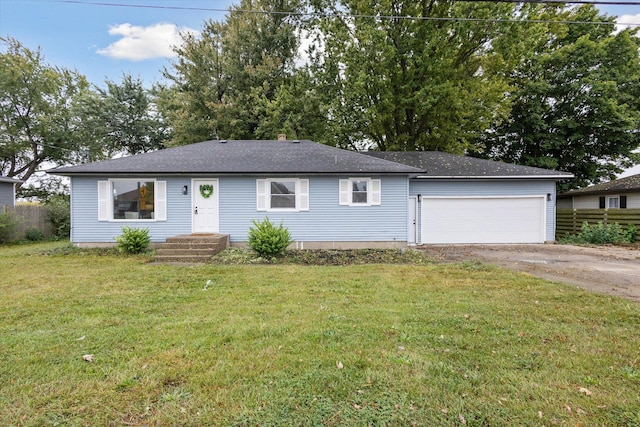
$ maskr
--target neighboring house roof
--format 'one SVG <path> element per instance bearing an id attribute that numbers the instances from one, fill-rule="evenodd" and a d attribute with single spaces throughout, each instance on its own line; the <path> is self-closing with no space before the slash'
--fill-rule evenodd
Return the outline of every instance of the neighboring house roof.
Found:
<path id="1" fill-rule="evenodd" d="M 312 174 L 349 174 L 353 175 L 376 174 L 418 175 L 422 170 L 409 166 L 321 144 L 307 140 L 294 141 L 256 140 L 238 140 L 236 141 L 209 141 L 116 159 L 54 169 L 47 172 L 54 174 L 71 176 L 78 175 L 97 175 L 114 174 L 118 175 L 137 174 L 187 174 L 191 175 L 206 174 L 243 174 L 293 174 L 297 173 Z"/>
<path id="2" fill-rule="evenodd" d="M 366 152 L 368 155 L 404 164 L 418 168 L 424 171 L 417 178 L 538 178 L 569 179 L 574 176 L 570 173 L 527 166 L 523 166 L 500 162 L 469 157 L 434 151 L 388 152 Z"/>
<path id="3" fill-rule="evenodd" d="M 636 192 L 636 191 L 640 192 L 640 174 L 636 174 L 628 177 L 621 178 L 607 182 L 594 185 L 574 190 L 560 194 L 559 196 L 565 197 L 587 195 L 621 193 Z"/>
<path id="4" fill-rule="evenodd" d="M 20 183 L 24 182 L 22 180 L 6 177 L 4 177 L 0 176 L 0 182 L 7 183 Z"/>

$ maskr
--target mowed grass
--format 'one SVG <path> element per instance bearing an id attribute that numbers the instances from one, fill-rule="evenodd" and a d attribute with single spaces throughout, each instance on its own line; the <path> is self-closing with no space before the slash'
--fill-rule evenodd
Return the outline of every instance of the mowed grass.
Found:
<path id="1" fill-rule="evenodd" d="M 199 266 L 152 265 L 142 258 L 70 250 L 67 255 L 42 254 L 59 244 L 0 247 L 0 425 L 383 425 L 458 426 L 564 425 L 569 426 L 640 425 L 640 306 L 628 301 L 587 292 L 472 262 L 454 265 L 368 265 L 333 267 L 285 265 Z M 93 362 L 83 361 L 83 355 L 93 355 Z"/>

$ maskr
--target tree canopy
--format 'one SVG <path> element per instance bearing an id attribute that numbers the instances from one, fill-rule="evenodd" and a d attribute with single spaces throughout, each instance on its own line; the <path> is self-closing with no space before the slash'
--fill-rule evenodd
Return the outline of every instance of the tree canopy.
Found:
<path id="1" fill-rule="evenodd" d="M 0 158 L 0 175 L 29 181 L 40 169 L 111 157 L 117 154 L 134 154 L 160 148 L 167 136 L 167 130 L 150 91 L 144 88 L 140 80 L 124 74 L 121 83 L 106 80 L 106 90 L 90 85 L 84 76 L 75 71 L 46 63 L 40 49 L 31 50 L 12 38 L 0 39 Z M 46 198 L 47 191 L 60 192 L 63 187 L 58 179 L 44 178 L 38 187 L 28 183 L 23 189 L 18 186 L 20 196 Z"/>
<path id="2" fill-rule="evenodd" d="M 522 52 L 519 62 L 509 73 L 509 91 L 506 98 L 511 104 L 511 111 L 507 119 L 487 129 L 480 140 L 484 147 L 483 156 L 518 164 L 563 170 L 574 173 L 576 178 L 562 187 L 567 188 L 582 186 L 614 177 L 624 167 L 631 166 L 636 160 L 633 151 L 640 147 L 640 63 L 638 56 L 640 41 L 631 30 L 614 33 L 613 19 L 600 16 L 594 6 L 588 5 L 569 10 L 536 7 L 528 10 L 527 19 L 607 22 L 609 25 L 570 24 L 564 23 L 538 24 L 535 38 L 525 33 L 526 27 L 518 27 L 519 39 L 528 36 L 532 46 Z M 507 40 L 502 48 L 509 47 Z"/>
<path id="3" fill-rule="evenodd" d="M 57 164 L 77 160 L 80 153 L 80 142 L 76 137 L 75 131 L 79 125 L 73 114 L 74 102 L 89 89 L 89 84 L 84 77 L 73 71 L 48 65 L 43 60 L 40 50 L 30 50 L 13 38 L 0 39 L 4 49 L 0 54 L 0 173 L 5 176 L 18 178 L 26 181 L 37 171 L 39 166 L 46 162 Z"/>
<path id="4" fill-rule="evenodd" d="M 453 16 L 477 19 L 510 17 L 514 5 L 483 2 L 422 1 L 417 2 L 345 0 L 338 2 L 321 2 L 315 6 L 318 11 L 331 17 L 318 19 L 313 23 L 322 48 L 315 57 L 314 70 L 331 96 L 332 119 L 340 133 L 340 145 L 355 146 L 365 145 L 378 150 L 435 150 L 463 153 L 470 147 L 475 137 L 494 120 L 506 114 L 507 106 L 503 101 L 503 94 L 507 89 L 506 81 L 500 71 L 500 58 L 494 53 L 490 41 L 499 35 L 504 25 L 493 22 L 446 20 Z"/>
<path id="5" fill-rule="evenodd" d="M 267 126 L 265 122 L 279 118 L 277 114 L 272 114 L 271 109 L 278 96 L 287 96 L 287 89 L 293 89 L 291 81 L 298 44 L 295 25 L 292 18 L 285 13 L 297 11 L 299 4 L 293 0 L 242 0 L 239 5 L 233 6 L 224 22 L 207 21 L 200 35 L 183 34 L 183 45 L 175 48 L 178 58 L 164 74 L 174 85 L 163 87 L 160 93 L 160 105 L 173 131 L 171 143 L 177 145 L 187 144 L 213 138 L 234 139 L 255 139 Z"/>

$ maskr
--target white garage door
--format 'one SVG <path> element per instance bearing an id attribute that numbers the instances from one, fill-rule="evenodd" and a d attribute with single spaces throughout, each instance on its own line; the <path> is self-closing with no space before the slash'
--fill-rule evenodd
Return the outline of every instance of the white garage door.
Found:
<path id="1" fill-rule="evenodd" d="M 422 243 L 543 243 L 545 239 L 545 196 L 537 197 L 423 197 L 421 205 L 421 233 Z"/>

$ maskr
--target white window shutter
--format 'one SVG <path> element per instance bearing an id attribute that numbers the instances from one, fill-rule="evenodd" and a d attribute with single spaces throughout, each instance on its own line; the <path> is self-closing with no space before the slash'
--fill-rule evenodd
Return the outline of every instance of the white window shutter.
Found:
<path id="1" fill-rule="evenodd" d="M 266 179 L 256 179 L 257 197 L 257 211 L 267 211 L 267 184 L 268 184 Z"/>
<path id="2" fill-rule="evenodd" d="M 98 181 L 98 221 L 109 221 L 110 193 L 110 185 L 109 181 Z"/>
<path id="3" fill-rule="evenodd" d="M 309 179 L 299 179 L 299 201 L 300 201 L 298 210 L 303 211 L 309 211 Z"/>
<path id="4" fill-rule="evenodd" d="M 372 179 L 370 182 L 370 195 L 371 205 L 381 205 L 381 180 L 379 179 Z"/>
<path id="5" fill-rule="evenodd" d="M 347 179 L 340 179 L 339 182 L 339 204 L 342 205 L 349 205 L 351 200 L 350 193 L 350 181 Z"/>
<path id="6" fill-rule="evenodd" d="M 155 198 L 154 215 L 155 219 L 159 221 L 167 221 L 167 208 L 166 185 L 166 181 L 156 181 L 154 190 L 155 194 Z"/>

